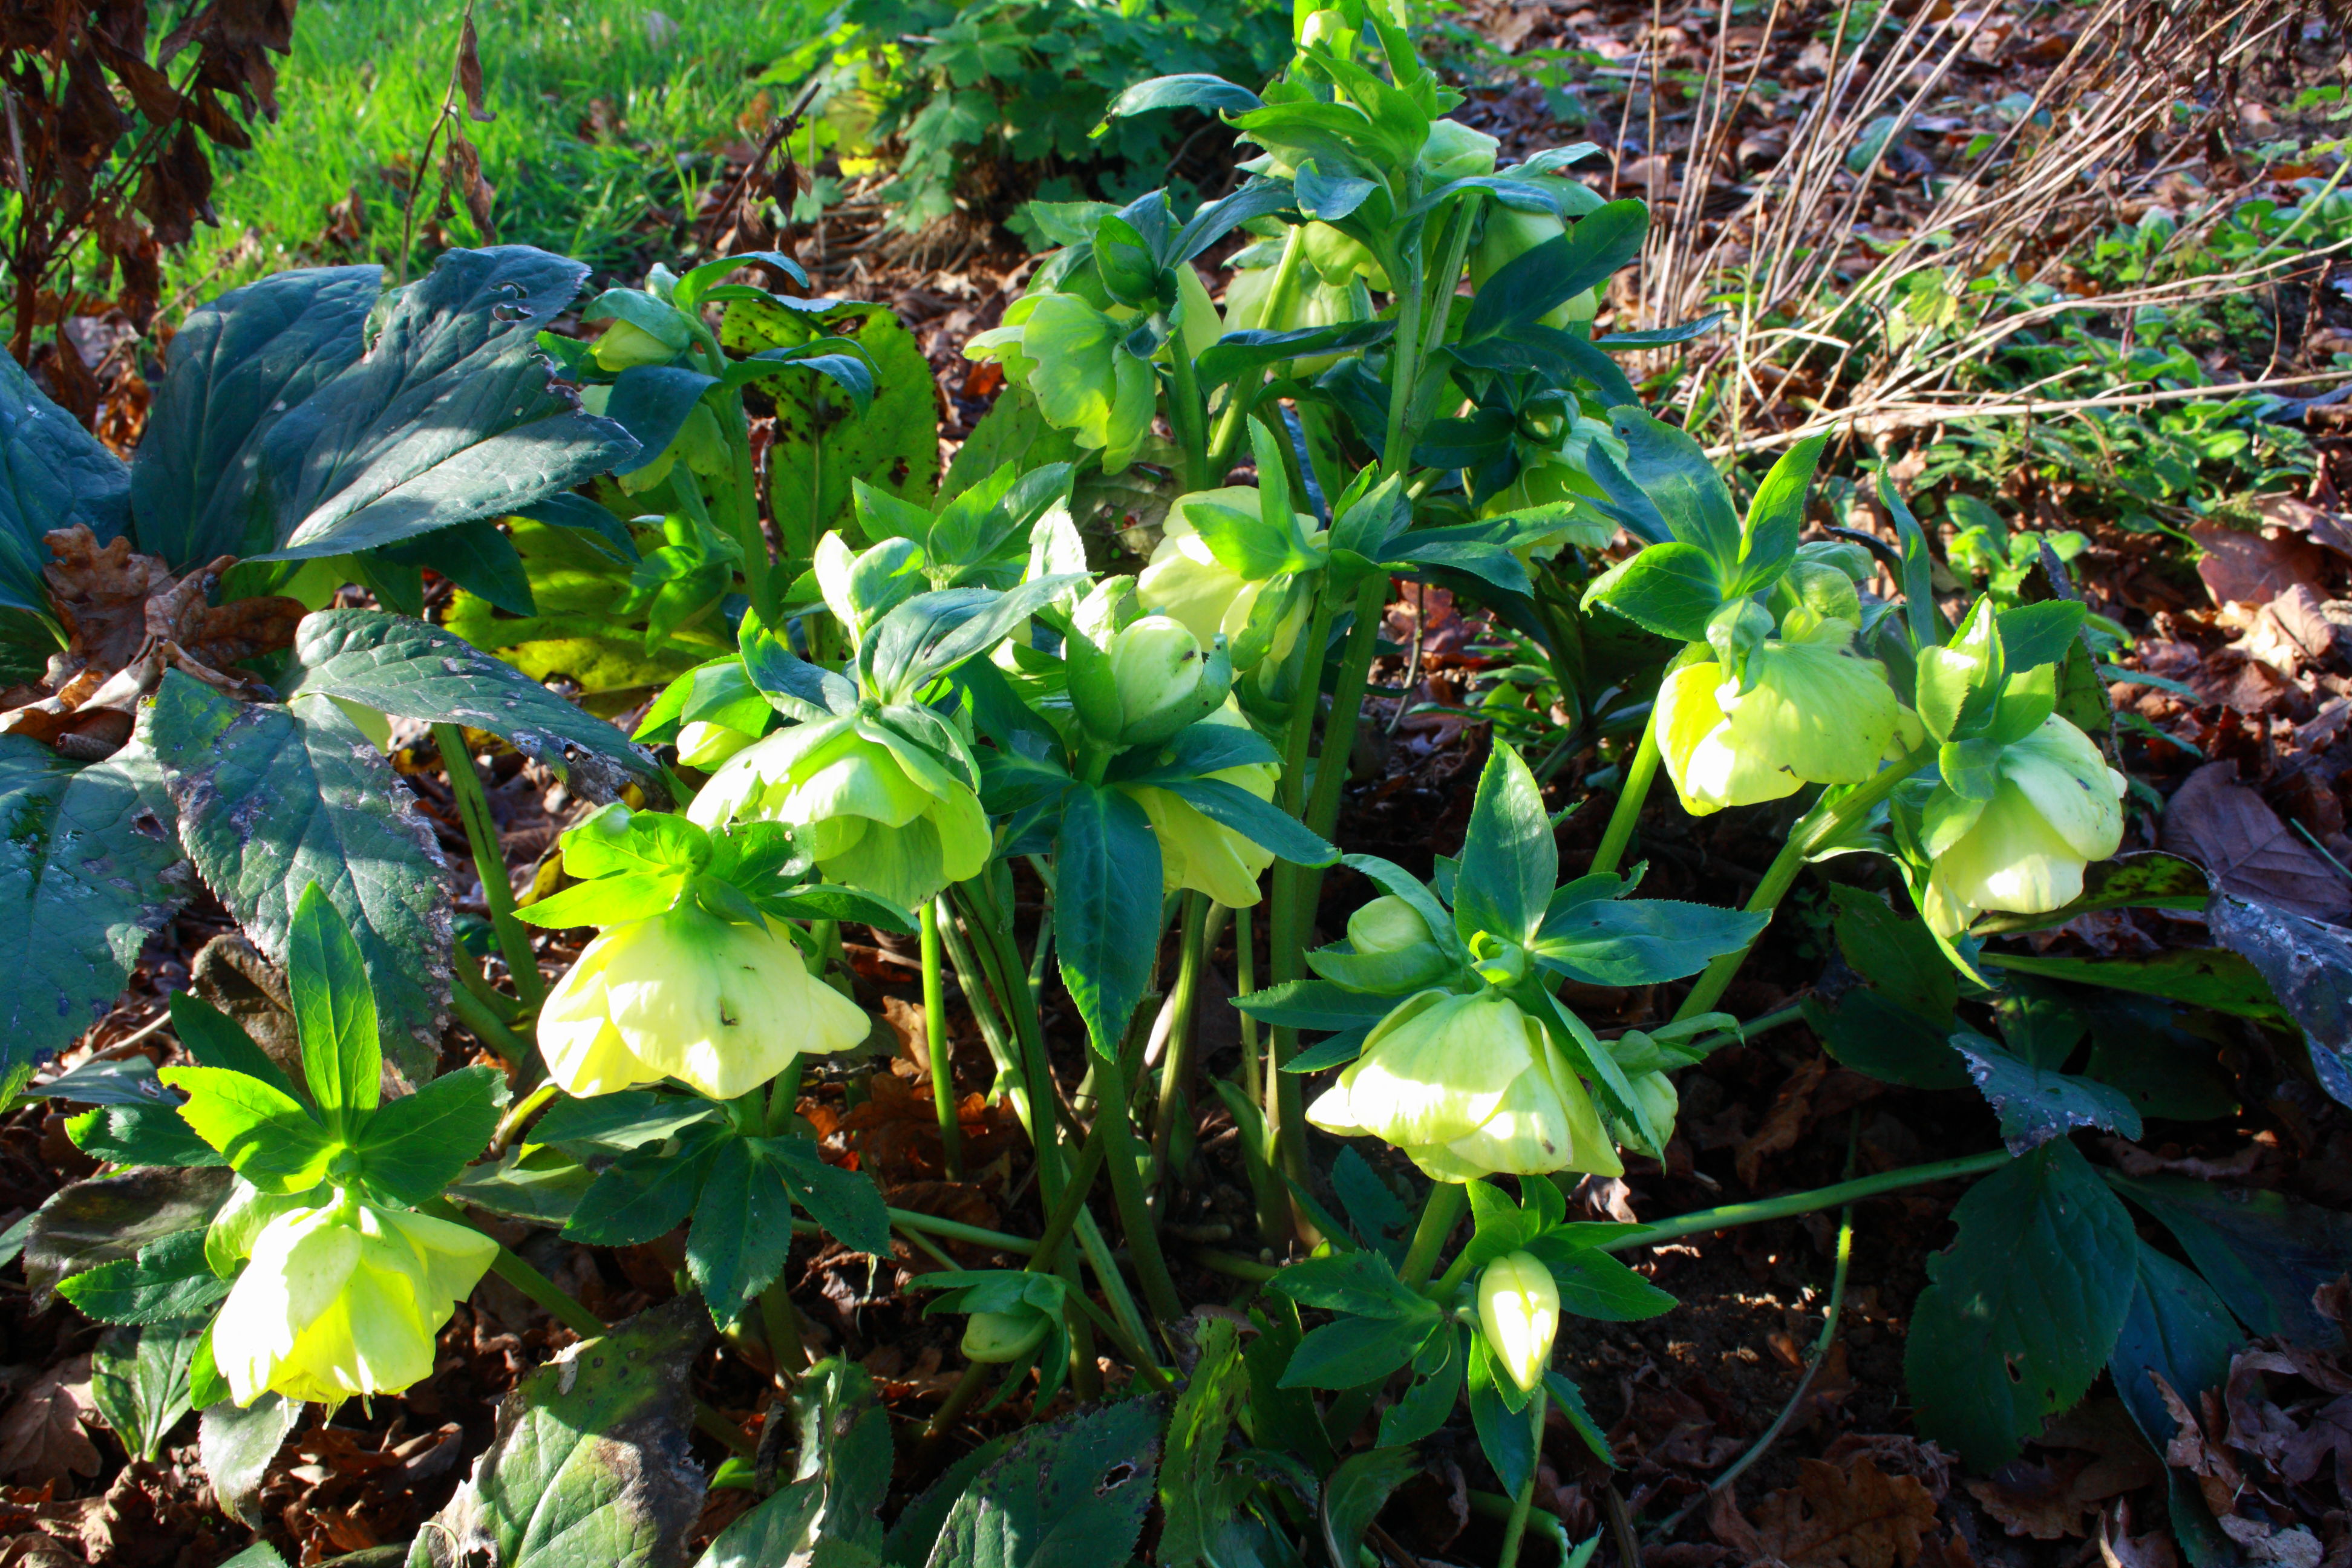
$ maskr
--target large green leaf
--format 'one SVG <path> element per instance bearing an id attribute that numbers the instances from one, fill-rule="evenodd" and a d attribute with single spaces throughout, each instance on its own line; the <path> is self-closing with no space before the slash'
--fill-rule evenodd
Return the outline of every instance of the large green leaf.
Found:
<path id="1" fill-rule="evenodd" d="M 1062 976 L 1087 1026 L 1094 1050 L 1107 1057 L 1115 1052 L 1149 979 L 1161 914 L 1160 857 L 1156 838 L 1141 808 L 1122 792 L 1081 784 L 1068 791 L 1056 846 L 1057 948 Z"/>
<path id="2" fill-rule="evenodd" d="M 101 1335 L 92 1358 L 91 1397 L 132 1458 L 152 1462 L 159 1456 L 164 1439 L 189 1411 L 189 1371 L 203 1329 L 179 1325 L 155 1325 L 148 1328 L 112 1328 Z"/>
<path id="3" fill-rule="evenodd" d="M 1950 1046 L 1963 1058 L 1969 1075 L 1997 1113 L 2006 1146 L 2017 1156 L 2080 1127 L 2096 1127 L 2136 1139 L 2142 1134 L 2141 1118 L 2126 1093 L 2092 1078 L 2062 1073 L 2036 1064 L 1973 1031 L 1962 1029 L 1950 1036 Z"/>
<path id="4" fill-rule="evenodd" d="M 0 609 L 47 615 L 47 592 L 40 570 L 50 559 L 43 536 L 50 531 L 86 525 L 101 543 L 123 533 L 130 518 L 130 473 L 121 460 L 38 389 L 10 354 L 0 351 Z"/>
<path id="5" fill-rule="evenodd" d="M 381 290 L 381 268 L 367 265 L 286 271 L 229 292 L 191 312 L 170 343 L 166 374 L 155 389 L 151 415 L 130 469 L 131 502 L 140 547 L 182 568 L 225 554 L 240 555 L 273 546 L 268 506 L 262 504 L 261 440 L 283 416 L 352 364 L 363 350 L 362 326 Z"/>
<path id="6" fill-rule="evenodd" d="M 569 306 L 588 273 L 585 266 L 526 246 L 446 252 L 426 277 L 390 296 L 380 331 L 362 355 L 283 415 L 260 438 L 272 559 L 310 559 L 391 545 L 452 524 L 508 514 L 585 481 L 635 454 L 635 443 L 618 424 L 583 412 L 574 395 L 551 384 L 551 365 L 536 343 L 536 332 Z"/>
<path id="7" fill-rule="evenodd" d="M 2138 1244 L 2129 1215 L 2071 1144 L 2060 1139 L 1983 1178 L 1954 1210 L 1958 1235 L 1950 1247 L 1927 1258 L 1930 1284 L 1916 1303 L 1906 1354 L 1906 1375 L 1922 1431 L 1962 1453 L 1972 1468 L 1988 1471 L 2012 1458 L 2049 1416 L 2073 1406 L 2105 1363 L 2132 1303 Z"/>
<path id="8" fill-rule="evenodd" d="M 746 354 L 805 343 L 820 334 L 854 338 L 872 361 L 877 392 L 862 413 L 834 382 L 807 369 L 782 365 L 757 384 L 777 405 L 775 437 L 768 458 L 770 492 L 779 517 L 791 516 L 786 546 L 805 551 L 826 531 L 838 528 L 854 540 L 852 480 L 860 479 L 891 495 L 928 506 L 940 472 L 938 441 L 939 392 L 929 363 L 912 335 L 885 306 L 845 302 L 814 315 L 757 300 L 737 300 L 728 303 L 720 337 L 726 347 Z"/>
<path id="9" fill-rule="evenodd" d="M 929 1556 L 929 1568 L 1099 1568 L 1129 1561 L 1154 1496 L 1162 1404 L 1145 1397 L 1087 1411 L 1029 1429 L 958 1499 Z"/>
<path id="10" fill-rule="evenodd" d="M 157 758 L 142 734 L 104 762 L 79 767 L 26 735 L 0 735 L 0 951 L 11 955 L 10 982 L 0 989 L 0 1090 L 14 1090 L 41 1056 L 66 1047 L 115 1005 L 143 943 L 184 902 L 190 888 Z"/>
<path id="11" fill-rule="evenodd" d="M 325 694 L 365 704 L 394 717 L 462 726 L 499 735 L 527 756 L 551 766 L 580 796 L 599 804 L 615 797 L 630 782 L 652 786 L 661 776 L 656 763 L 614 726 L 578 708 L 508 663 L 426 622 L 367 610 L 338 608 L 305 617 L 296 632 L 295 656 L 299 673 L 290 694 Z"/>
<path id="12" fill-rule="evenodd" d="M 412 1568 L 650 1568 L 677 1563 L 704 1498 L 704 1478 L 688 1458 L 688 1435 L 693 1415 L 692 1364 L 710 1332 L 701 1302 L 688 1295 L 626 1320 L 601 1338 L 578 1343 L 527 1376 L 501 1407 L 491 1445 L 450 1504 L 418 1532 L 405 1563 Z"/>
<path id="13" fill-rule="evenodd" d="M 2168 1173 L 2131 1179 L 2110 1173 L 2108 1184 L 2162 1222 L 2229 1309 L 2253 1332 L 2314 1344 L 2332 1342 L 2338 1330 L 2313 1306 L 2316 1289 L 2344 1272 L 2352 1253 L 2352 1216 L 2271 1193 L 2221 1186 Z"/>
<path id="14" fill-rule="evenodd" d="M 386 759 L 333 703 L 320 697 L 289 706 L 237 703 L 172 670 L 142 723 L 166 767 L 182 842 L 205 880 L 268 955 L 283 962 L 294 908 L 306 889 L 316 882 L 352 929 L 383 1021 L 385 1066 L 415 1085 L 432 1077 L 450 988 L 451 915 L 439 846 Z"/>
<path id="15" fill-rule="evenodd" d="M 1494 748 L 1479 779 L 1454 890 L 1454 925 L 1465 942 L 1483 931 L 1520 944 L 1530 941 L 1541 923 L 1558 876 L 1559 859 L 1550 821 L 1535 778 L 1515 747 Z"/>
<path id="16" fill-rule="evenodd" d="M 243 1410 L 225 1399 L 203 1409 L 199 1429 L 201 1463 L 215 1492 L 228 1512 L 257 1529 L 262 1518 L 258 1508 L 260 1485 L 281 1446 L 300 1422 L 306 1405 L 266 1392 Z"/>

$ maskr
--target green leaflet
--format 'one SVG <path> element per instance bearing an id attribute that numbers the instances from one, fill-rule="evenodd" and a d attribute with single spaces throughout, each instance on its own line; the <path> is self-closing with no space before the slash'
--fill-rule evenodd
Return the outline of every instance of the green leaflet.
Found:
<path id="1" fill-rule="evenodd" d="M 1145 1397 L 1121 1402 L 1030 1428 L 961 1496 L 950 1510 L 929 1559 L 929 1568 L 1045 1568 L 1051 1564 L 1121 1563 L 1131 1553 L 1154 1496 L 1163 1402 Z"/>
<path id="2" fill-rule="evenodd" d="M 1923 1431 L 1959 1450 L 1972 1467 L 1988 1470 L 2013 1458 L 2049 1415 L 2071 1407 L 2106 1363 L 2132 1301 L 2138 1245 L 2128 1213 L 2069 1142 L 2051 1142 L 1985 1178 L 1964 1196 L 1953 1214 L 1959 1234 L 1951 1247 L 1927 1259 L 1930 1285 L 1918 1300 L 1906 1348 L 1905 1372 Z"/>
<path id="3" fill-rule="evenodd" d="M 703 1476 L 687 1455 L 693 1396 L 688 1370 L 709 1336 L 708 1315 L 690 1295 L 641 1313 L 598 1339 L 583 1342 L 525 1377 L 501 1407 L 491 1446 L 457 1496 L 416 1537 L 405 1562 L 412 1568 L 646 1568 L 677 1563 L 703 1498 Z"/>

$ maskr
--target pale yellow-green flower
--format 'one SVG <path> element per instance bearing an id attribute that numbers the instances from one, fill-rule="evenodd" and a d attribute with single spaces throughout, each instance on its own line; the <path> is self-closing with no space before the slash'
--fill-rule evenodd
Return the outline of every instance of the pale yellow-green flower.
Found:
<path id="1" fill-rule="evenodd" d="M 2121 844 L 2125 778 L 2109 766 L 2082 730 L 2053 714 L 2027 737 L 2002 748 L 1994 793 L 1969 828 L 1936 855 L 1922 912 L 1935 928 L 1948 936 L 1962 931 L 1984 910 L 2046 914 L 2081 896 L 2086 863 L 2114 855 Z"/>
<path id="2" fill-rule="evenodd" d="M 1805 640 L 1768 639 L 1751 654 L 1754 687 L 1744 695 L 1714 660 L 1692 663 L 1669 673 L 1657 696 L 1657 735 L 1663 763 L 1685 809 L 1694 816 L 1787 797 L 1808 784 L 1856 784 L 1871 778 L 1896 737 L 1900 708 L 1880 666 L 1850 651 L 1851 624 L 1832 619 Z"/>
<path id="3" fill-rule="evenodd" d="M 1160 843 L 1163 875 L 1163 894 L 1181 889 L 1194 889 L 1232 909 L 1254 906 L 1260 899 L 1258 879 L 1273 862 L 1274 854 L 1243 835 L 1213 820 L 1175 793 L 1155 786 L 1132 786 L 1129 792 L 1144 811 Z M 1260 800 L 1271 800 L 1280 771 L 1273 764 L 1245 764 L 1204 775 L 1244 789 Z M 1200 722 L 1246 729 L 1247 721 L 1230 700 Z"/>
<path id="4" fill-rule="evenodd" d="M 679 761 L 682 765 L 708 771 L 753 743 L 759 737 L 723 724 L 707 721 L 692 721 L 682 725 L 677 741 Z"/>
<path id="5" fill-rule="evenodd" d="M 686 813 L 697 825 L 714 831 L 736 820 L 760 819 L 784 822 L 829 879 L 913 910 L 947 886 L 979 874 L 992 847 L 987 816 L 971 787 L 929 752 L 879 722 L 852 716 L 782 728 L 726 760 L 698 794 Z"/>
<path id="6" fill-rule="evenodd" d="M 1498 990 L 1463 995 L 1431 990 L 1406 999 L 1371 1031 L 1362 1053 L 1307 1110 L 1307 1121 L 1337 1135 L 1373 1135 L 1402 1149 L 1424 1173 L 1439 1181 L 1462 1182 L 1496 1173 L 1541 1174 L 1568 1169 L 1614 1176 L 1623 1170 L 1587 1091 L 1538 1023 Z"/>
<path id="7" fill-rule="evenodd" d="M 865 1012 L 810 974 L 793 940 L 769 928 L 730 922 L 688 903 L 658 916 L 614 927 L 595 938 L 546 999 L 537 1029 L 540 1047 L 554 1082 L 575 1097 L 604 1094 L 675 1078 L 713 1100 L 731 1100 L 772 1079 L 799 1055 L 838 1051 L 862 1043 L 870 1027 Z"/>
<path id="8" fill-rule="evenodd" d="M 253 1240 L 250 1258 L 214 1322 L 213 1358 L 237 1406 L 250 1405 L 263 1392 L 333 1405 L 352 1396 L 398 1393 L 433 1373 L 436 1333 L 485 1273 L 499 1250 L 495 1240 L 470 1227 L 405 1211 L 376 1206 L 346 1193 L 335 1204 L 282 1214 L 263 1226 Z"/>
<path id="9" fill-rule="evenodd" d="M 1549 1269 L 1530 1253 L 1512 1252 L 1492 1261 L 1482 1273 L 1475 1291 L 1482 1334 L 1494 1360 L 1523 1392 L 1532 1392 L 1541 1382 L 1549 1363 L 1559 1321 L 1558 1288 Z"/>
<path id="10" fill-rule="evenodd" d="M 1221 506 L 1256 517 L 1262 509 L 1257 489 L 1237 486 L 1189 493 L 1172 502 L 1162 526 L 1162 538 L 1137 583 L 1137 602 L 1182 623 L 1205 647 L 1222 634 L 1230 647 L 1239 640 L 1271 579 L 1252 581 L 1217 559 L 1191 516 L 1196 506 Z M 1308 609 L 1303 594 L 1286 610 L 1265 657 L 1279 665 L 1294 647 Z M 1320 546 L 1324 537 L 1310 516 L 1293 514 L 1309 546 Z"/>

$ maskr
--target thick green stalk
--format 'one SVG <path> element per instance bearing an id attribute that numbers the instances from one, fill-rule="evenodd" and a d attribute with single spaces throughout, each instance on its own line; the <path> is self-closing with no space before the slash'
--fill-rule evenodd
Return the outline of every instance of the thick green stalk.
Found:
<path id="1" fill-rule="evenodd" d="M 1254 374 L 1245 384 L 1238 380 L 1229 385 L 1226 403 L 1220 414 L 1211 443 L 1207 469 L 1220 479 L 1230 470 L 1246 428 L 1245 420 L 1260 383 Z M 1276 331 L 1274 324 L 1283 320 L 1297 292 L 1304 259 L 1303 227 L 1292 227 L 1288 232 L 1258 327 Z"/>
<path id="2" fill-rule="evenodd" d="M 1447 1239 L 1467 1204 L 1467 1186 L 1463 1183 L 1438 1182 L 1432 1184 L 1399 1275 L 1407 1286 L 1418 1287 L 1429 1278 Z"/>
<path id="3" fill-rule="evenodd" d="M 1813 849 L 1830 841 L 1847 826 L 1864 818 L 1907 779 L 1936 760 L 1938 749 L 1932 738 L 1825 809 L 1818 805 L 1795 826 L 1746 907 L 1748 911 L 1770 913 L 1794 883 Z M 1711 1010 L 1733 979 L 1755 943 L 1715 959 L 1702 973 L 1674 1016 L 1677 1021 Z"/>
<path id="4" fill-rule="evenodd" d="M 1412 430 L 1410 415 L 1421 367 L 1424 280 L 1418 264 L 1419 250 L 1413 252 L 1416 264 L 1409 276 L 1396 279 L 1399 316 L 1389 358 L 1390 400 L 1382 456 L 1382 477 L 1401 477 L 1411 468 Z"/>
<path id="5" fill-rule="evenodd" d="M 1806 1214 L 1918 1185 L 1985 1173 L 2007 1164 L 2012 1158 L 2004 1148 L 1969 1156 L 1898 1169 L 1821 1188 L 1690 1213 L 1644 1226 L 1640 1231 L 1597 1243 L 1599 1250 L 1615 1252 L 1648 1247 L 1682 1237 Z"/>
<path id="6" fill-rule="evenodd" d="M 1187 1098 L 1186 1079 L 1191 1070 L 1194 1015 L 1208 922 L 1208 900 L 1204 894 L 1189 889 L 1184 895 L 1180 966 L 1171 994 L 1171 1022 L 1160 1068 L 1158 1100 L 1151 1142 L 1151 1185 L 1156 1190 L 1163 1175 L 1178 1115 Z"/>
<path id="7" fill-rule="evenodd" d="M 788 1388 L 810 1363 L 797 1323 L 797 1313 L 782 1278 L 760 1291 L 759 1303 L 764 1337 L 772 1363 L 775 1378 L 779 1384 Z"/>
<path id="8" fill-rule="evenodd" d="M 937 1123 L 943 1147 L 943 1158 L 948 1180 L 961 1182 L 963 1178 L 960 1125 L 947 1025 L 942 976 L 942 950 L 936 900 L 925 900 L 920 910 L 920 952 L 928 1056 Z"/>
<path id="9" fill-rule="evenodd" d="M 1153 1217 L 1144 1194 L 1140 1168 L 1142 1151 L 1128 1115 L 1129 1096 L 1123 1066 L 1113 1059 L 1098 1058 L 1095 1068 L 1102 1088 L 1095 1131 L 1108 1130 L 1104 1150 L 1113 1196 L 1146 1301 L 1163 1322 L 1173 1323 L 1184 1311 L 1161 1251 Z"/>
<path id="10" fill-rule="evenodd" d="M 990 1363 L 974 1362 L 969 1363 L 944 1402 L 925 1427 L 917 1458 L 917 1469 L 920 1470 L 924 1458 L 980 1394 Z"/>
<path id="11" fill-rule="evenodd" d="M 519 921 L 498 832 L 480 779 L 458 726 L 436 723 L 432 728 L 473 858 L 500 951 L 507 962 L 517 994 L 527 1011 L 536 1012 L 547 994 L 528 931 Z"/>
<path id="12" fill-rule="evenodd" d="M 1530 1464 L 1530 1472 L 1514 1498 L 1510 1513 L 1506 1524 L 1504 1540 L 1497 1562 L 1497 1568 L 1516 1568 L 1532 1505 L 1536 1467 Z M 1539 1384 L 1533 1394 L 1529 1407 L 1529 1420 L 1533 1430 L 1535 1449 L 1539 1454 L 1548 1392 Z"/>
<path id="13" fill-rule="evenodd" d="M 515 1075 L 515 1088 L 525 1090 L 537 1085 L 544 1072 L 543 1064 L 532 1044 L 520 1036 L 473 994 L 461 986 L 452 991 L 451 1010 L 457 1021 L 504 1060 Z"/>
<path id="14" fill-rule="evenodd" d="M 1386 571 L 1368 572 L 1356 589 L 1355 616 L 1341 658 L 1321 748 L 1318 755 L 1313 794 L 1305 819 L 1306 826 L 1328 840 L 1335 827 L 1371 664 L 1377 652 L 1378 631 L 1391 583 Z M 1307 878 L 1307 917 L 1310 923 L 1321 868 L 1299 868 Z"/>
<path id="15" fill-rule="evenodd" d="M 1182 454 L 1181 476 L 1185 491 L 1195 491 L 1212 487 L 1207 416 L 1195 366 L 1188 352 L 1181 329 L 1171 329 L 1169 348 L 1171 372 L 1169 402 L 1170 423 Z"/>
<path id="16" fill-rule="evenodd" d="M 501 1156 L 520 1137 L 558 1091 L 552 1083 L 539 1086 L 519 1098 L 502 1116 L 489 1142 L 488 1155 L 494 1160 Z"/>
<path id="17" fill-rule="evenodd" d="M 1656 732 L 1659 709 L 1654 702 L 1638 746 L 1627 766 L 1602 840 L 1589 867 L 1591 874 L 1614 873 L 1621 864 L 1662 761 Z"/>

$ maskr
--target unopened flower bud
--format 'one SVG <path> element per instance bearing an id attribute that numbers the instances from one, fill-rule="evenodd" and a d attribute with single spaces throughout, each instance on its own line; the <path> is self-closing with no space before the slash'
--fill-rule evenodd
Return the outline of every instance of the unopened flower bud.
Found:
<path id="1" fill-rule="evenodd" d="M 999 1363 L 1013 1362 L 1032 1352 L 1046 1336 L 1052 1325 L 1040 1311 L 1026 1310 L 1011 1312 L 981 1311 L 970 1314 L 961 1347 L 966 1358 L 974 1363 Z"/>
<path id="2" fill-rule="evenodd" d="M 1513 1252 L 1493 1261 L 1483 1272 L 1476 1290 L 1481 1330 L 1494 1360 L 1522 1391 L 1532 1392 L 1541 1381 L 1549 1363 L 1559 1320 L 1559 1291 L 1549 1268 L 1528 1252 Z"/>
<path id="3" fill-rule="evenodd" d="M 1191 703 L 1202 681 L 1206 661 L 1201 642 L 1181 622 L 1163 614 L 1140 617 L 1113 637 L 1108 652 L 1119 697 L 1123 724 L 1130 731 L 1147 727 L 1156 717 Z"/>

